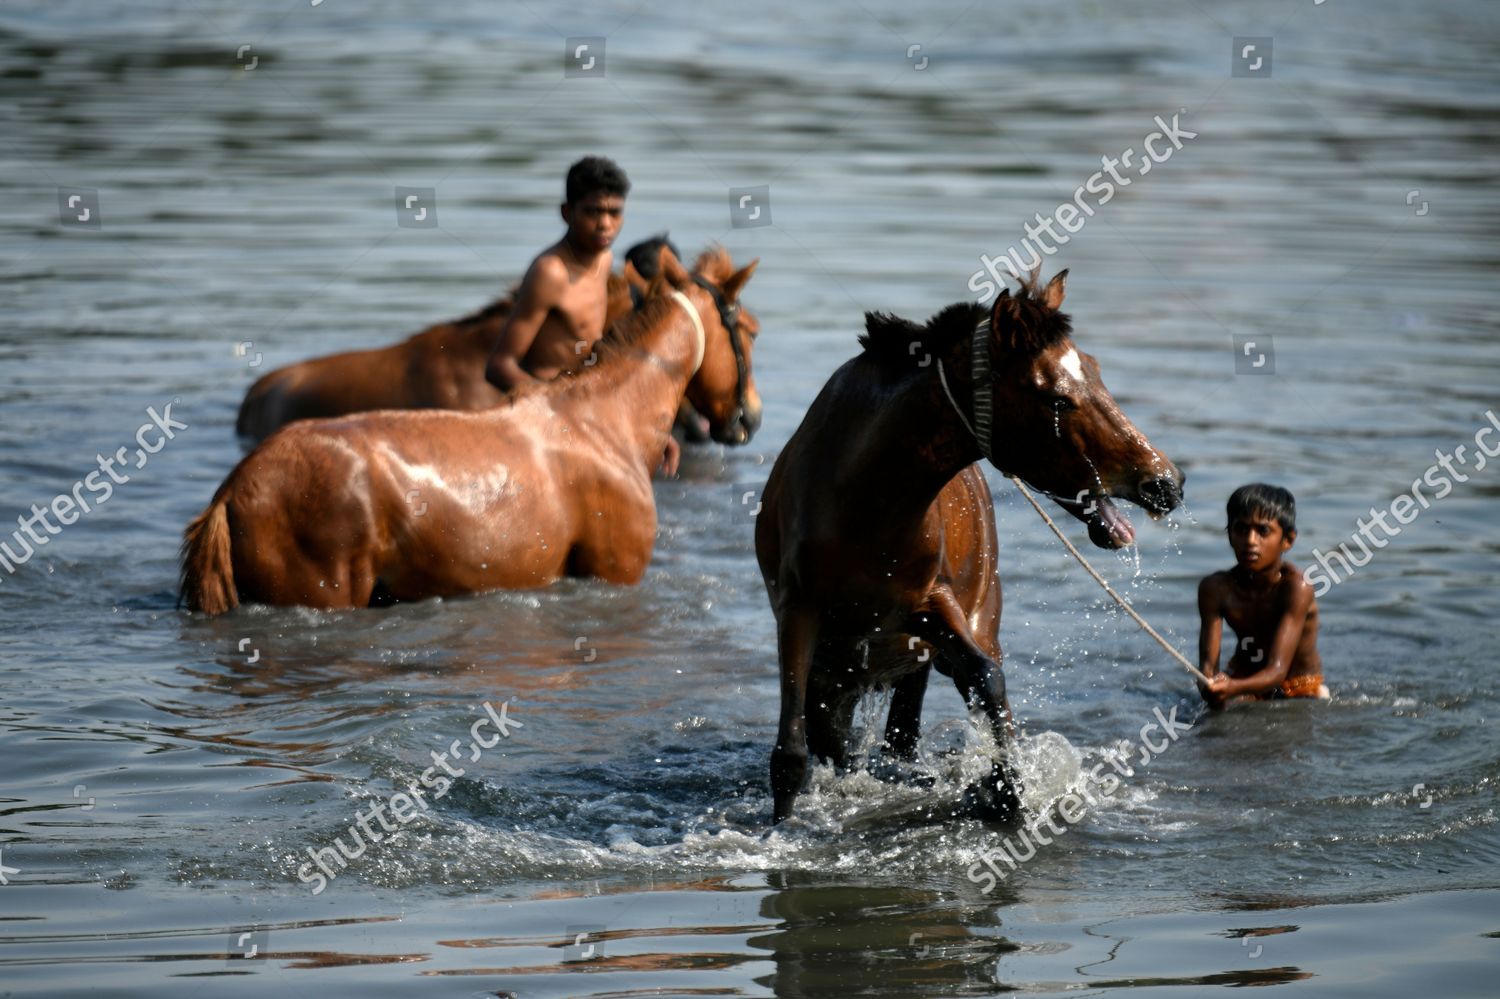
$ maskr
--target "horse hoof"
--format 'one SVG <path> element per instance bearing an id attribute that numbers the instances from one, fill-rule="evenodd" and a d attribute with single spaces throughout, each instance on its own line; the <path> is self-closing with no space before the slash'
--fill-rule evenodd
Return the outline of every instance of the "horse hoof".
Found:
<path id="1" fill-rule="evenodd" d="M 917 770 L 915 761 L 896 754 L 886 753 L 869 764 L 868 772 L 878 780 L 886 784 L 915 786 L 925 788 L 932 788 L 936 783 L 936 777 L 928 772 Z"/>
<path id="2" fill-rule="evenodd" d="M 1023 817 L 1023 807 L 1014 787 L 1009 782 L 997 784 L 986 782 L 970 785 L 964 792 L 958 810 L 959 815 L 989 823 L 1012 825 L 1019 824 Z"/>

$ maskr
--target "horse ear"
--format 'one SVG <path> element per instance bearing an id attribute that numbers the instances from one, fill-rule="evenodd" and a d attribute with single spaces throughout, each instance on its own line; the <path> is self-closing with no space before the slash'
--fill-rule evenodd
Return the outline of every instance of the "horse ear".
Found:
<path id="1" fill-rule="evenodd" d="M 649 284 L 637 269 L 632 261 L 627 259 L 624 266 L 623 275 L 625 281 L 629 287 L 643 294 L 648 290 Z"/>
<path id="2" fill-rule="evenodd" d="M 666 277 L 663 271 L 658 271 L 655 277 L 650 280 L 645 289 L 644 298 L 650 299 L 663 295 L 666 287 Z"/>
<path id="3" fill-rule="evenodd" d="M 1000 329 L 1002 316 L 1015 313 L 1015 302 L 1008 288 L 1002 288 L 992 307 L 991 324 L 992 328 L 996 330 Z"/>
<path id="4" fill-rule="evenodd" d="M 1064 300 L 1066 281 L 1069 270 L 1065 269 L 1056 275 L 1047 285 L 1042 296 L 1042 302 L 1049 310 L 1056 311 L 1061 305 Z"/>
<path id="5" fill-rule="evenodd" d="M 661 269 L 660 274 L 675 288 L 684 288 L 693 282 L 691 277 L 670 248 L 663 246 L 661 253 Z"/>
<path id="6" fill-rule="evenodd" d="M 720 287 L 727 301 L 736 301 L 743 288 L 758 266 L 759 258 L 756 258 L 743 268 L 731 275 Z"/>

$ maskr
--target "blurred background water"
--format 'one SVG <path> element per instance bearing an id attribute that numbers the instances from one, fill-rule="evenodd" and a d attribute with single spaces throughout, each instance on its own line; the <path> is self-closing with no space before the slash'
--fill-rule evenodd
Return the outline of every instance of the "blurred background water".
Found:
<path id="1" fill-rule="evenodd" d="M 854 352 L 864 309 L 923 318 L 971 294 L 968 277 L 1101 168 L 1175 114 L 1198 136 L 1110 200 L 1043 269 L 1071 268 L 1067 309 L 1125 411 L 1189 476 L 1186 511 L 1159 525 L 1138 515 L 1139 551 L 1099 563 L 1182 648 L 1194 647 L 1196 578 L 1231 561 L 1221 530 L 1224 497 L 1246 480 L 1284 483 L 1300 500 L 1299 556 L 1338 545 L 1455 446 L 1471 444 L 1496 398 L 1498 31 L 1490 2 L 1105 2 L 736 4 L 528 3 L 68 1 L 0 7 L 0 405 L 0 520 L 68 490 L 166 404 L 188 426 L 102 504 L 0 580 L 0 978 L 15 995 L 635 995 L 980 995 L 1084 989 L 1152 994 L 1269 983 L 1325 995 L 1492 995 L 1499 920 L 1494 661 L 1497 466 L 1471 473 L 1321 602 L 1330 705 L 1273 704 L 1202 719 L 1189 681 L 1114 610 L 998 476 L 1008 679 L 1035 796 L 1054 794 L 1173 707 L 1195 727 L 988 895 L 963 873 L 1002 832 L 924 814 L 956 796 L 979 751 L 952 688 L 935 683 L 927 701 L 926 788 L 818 771 L 794 821 L 770 833 L 766 768 L 778 706 L 773 623 L 755 566 L 745 490 L 756 488 L 827 374 Z M 623 243 L 666 229 L 688 254 L 713 241 L 762 264 L 744 297 L 765 328 L 754 359 L 766 423 L 748 448 L 692 451 L 679 480 L 657 483 L 662 529 L 647 581 L 629 590 L 588 583 L 338 615 L 256 609 L 209 621 L 173 610 L 179 532 L 239 457 L 232 416 L 255 375 L 306 356 L 387 343 L 498 296 L 556 234 L 564 170 L 591 152 L 615 157 L 633 178 Z M 525 726 L 473 762 L 429 817 L 361 858 L 315 896 L 296 871 L 373 804 L 388 800 L 492 702 Z M 396 186 L 434 189 L 436 227 L 397 226 Z M 730 188 L 764 186 L 769 226 L 732 227 Z M 566 39 L 602 37 L 600 74 L 565 77 Z"/>

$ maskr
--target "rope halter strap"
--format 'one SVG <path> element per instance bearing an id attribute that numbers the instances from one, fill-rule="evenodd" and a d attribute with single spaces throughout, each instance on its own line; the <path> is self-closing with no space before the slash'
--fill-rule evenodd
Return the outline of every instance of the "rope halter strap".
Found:
<path id="1" fill-rule="evenodd" d="M 949 386 L 942 359 L 937 360 L 939 377 L 943 392 L 964 425 L 976 441 L 983 457 L 996 465 L 992 447 L 993 401 L 989 345 L 991 322 L 987 316 L 975 327 L 971 343 L 971 372 L 972 394 L 969 415 L 958 403 Z"/>

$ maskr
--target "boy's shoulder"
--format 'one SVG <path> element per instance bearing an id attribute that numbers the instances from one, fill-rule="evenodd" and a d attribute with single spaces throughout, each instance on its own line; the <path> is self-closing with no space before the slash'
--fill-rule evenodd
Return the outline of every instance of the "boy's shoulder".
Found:
<path id="1" fill-rule="evenodd" d="M 1283 571 L 1278 586 L 1279 590 L 1288 597 L 1295 597 L 1306 596 L 1308 600 L 1313 600 L 1315 589 L 1313 584 L 1309 583 L 1304 572 L 1297 566 L 1290 562 L 1283 561 L 1282 565 Z"/>
<path id="2" fill-rule="evenodd" d="M 1219 570 L 1210 573 L 1202 578 L 1199 583 L 1200 592 L 1217 590 L 1229 585 L 1232 581 L 1231 570 Z"/>
<path id="3" fill-rule="evenodd" d="M 545 280 L 566 282 L 568 275 L 568 268 L 560 253 L 557 244 L 548 247 L 539 253 L 533 260 L 529 269 L 529 275 Z"/>

